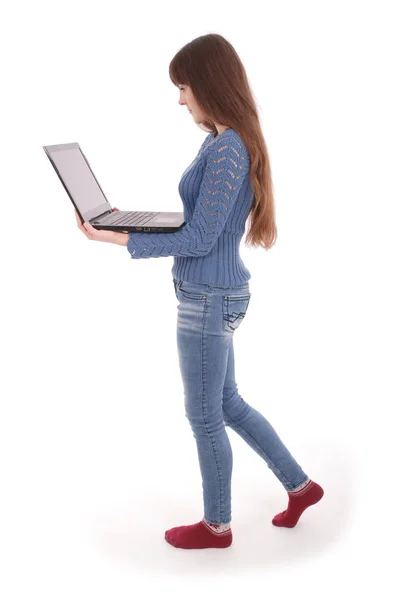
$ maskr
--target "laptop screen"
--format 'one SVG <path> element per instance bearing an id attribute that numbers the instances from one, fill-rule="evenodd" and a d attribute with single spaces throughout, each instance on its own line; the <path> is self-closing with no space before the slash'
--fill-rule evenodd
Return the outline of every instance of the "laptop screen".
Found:
<path id="1" fill-rule="evenodd" d="M 78 143 L 70 143 L 43 147 L 47 154 L 69 195 L 74 202 L 83 218 L 87 221 L 92 219 L 105 212 L 111 210 L 111 206 L 105 196 L 82 152 Z"/>

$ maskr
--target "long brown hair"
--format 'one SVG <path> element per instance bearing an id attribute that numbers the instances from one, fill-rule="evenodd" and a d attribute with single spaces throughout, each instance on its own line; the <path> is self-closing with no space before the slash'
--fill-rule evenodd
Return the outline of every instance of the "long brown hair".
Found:
<path id="1" fill-rule="evenodd" d="M 181 48 L 170 62 L 169 69 L 170 78 L 174 85 L 189 85 L 198 104 L 209 117 L 201 123 L 203 131 L 218 133 L 215 122 L 234 129 L 240 136 L 248 149 L 250 160 L 249 180 L 254 194 L 252 207 L 249 214 L 250 225 L 245 242 L 252 246 L 260 246 L 268 249 L 273 246 L 277 238 L 273 186 L 268 151 L 262 131 L 255 101 L 251 92 L 245 69 L 235 49 L 224 37 L 218 34 L 208 34 L 196 38 Z"/>

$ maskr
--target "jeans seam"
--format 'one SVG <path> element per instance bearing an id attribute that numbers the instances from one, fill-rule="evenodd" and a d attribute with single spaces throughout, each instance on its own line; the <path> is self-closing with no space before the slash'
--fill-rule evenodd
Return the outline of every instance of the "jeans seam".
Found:
<path id="1" fill-rule="evenodd" d="M 215 459 L 217 472 L 219 493 L 219 513 L 220 515 L 224 514 L 222 503 L 222 483 L 221 470 L 214 440 L 208 429 L 205 418 L 205 384 L 206 352 L 204 346 L 204 333 L 208 302 L 208 296 L 206 296 L 206 300 L 204 304 L 203 317 L 201 333 L 201 355 L 202 377 L 202 412 L 205 428 L 211 442 Z M 218 523 L 223 523 L 227 517 L 218 518 Z"/>

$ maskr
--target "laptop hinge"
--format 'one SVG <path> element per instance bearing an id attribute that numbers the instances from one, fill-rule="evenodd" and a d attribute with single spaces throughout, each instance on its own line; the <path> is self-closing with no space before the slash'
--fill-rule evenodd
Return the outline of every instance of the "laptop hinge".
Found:
<path id="1" fill-rule="evenodd" d="M 97 220 L 103 216 L 107 214 L 111 214 L 112 210 L 107 210 L 109 211 L 104 211 L 106 212 L 99 214 L 101 215 L 98 215 L 92 219 L 90 220 Z"/>

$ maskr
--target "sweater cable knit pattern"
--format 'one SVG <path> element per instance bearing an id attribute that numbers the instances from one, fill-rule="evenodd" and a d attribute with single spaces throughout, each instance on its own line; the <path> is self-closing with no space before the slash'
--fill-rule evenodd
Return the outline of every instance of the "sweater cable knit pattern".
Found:
<path id="1" fill-rule="evenodd" d="M 253 199 L 253 194 L 249 182 L 250 159 L 246 146 L 235 130 L 229 128 L 215 138 L 213 133 L 207 135 L 196 157 L 183 174 L 179 184 L 179 192 L 183 201 L 185 225 L 178 232 L 166 233 L 130 232 L 127 249 L 133 259 L 167 256 L 175 257 L 172 272 L 173 276 L 182 280 L 225 287 L 230 287 L 244 283 L 250 279 L 250 274 L 239 256 L 239 244 L 245 228 L 245 224 Z"/>

